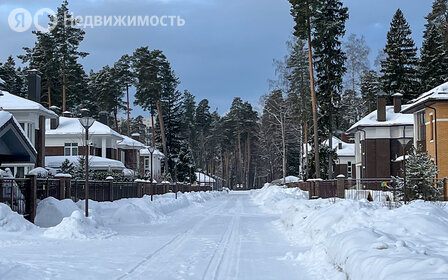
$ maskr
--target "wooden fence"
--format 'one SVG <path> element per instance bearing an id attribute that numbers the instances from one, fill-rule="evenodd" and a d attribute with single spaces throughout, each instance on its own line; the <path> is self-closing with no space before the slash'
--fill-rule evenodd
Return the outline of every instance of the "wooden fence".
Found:
<path id="1" fill-rule="evenodd" d="M 48 197 L 53 197 L 57 199 L 72 199 L 74 202 L 85 199 L 85 180 L 72 180 L 69 178 L 47 179 L 39 179 L 34 176 L 27 176 L 27 178 L 21 179 L 0 178 L 0 203 L 4 203 L 11 207 L 12 210 L 20 214 L 33 223 L 36 213 L 37 202 Z M 144 181 L 128 182 L 115 182 L 111 180 L 105 181 L 89 181 L 89 199 L 100 202 L 117 200 L 125 198 L 139 198 L 145 195 L 150 195 L 152 200 L 153 195 L 159 195 L 169 193 L 174 193 L 176 198 L 178 192 L 184 193 L 189 192 L 209 191 L 213 190 L 212 186 L 206 185 L 174 184 L 157 184 Z"/>

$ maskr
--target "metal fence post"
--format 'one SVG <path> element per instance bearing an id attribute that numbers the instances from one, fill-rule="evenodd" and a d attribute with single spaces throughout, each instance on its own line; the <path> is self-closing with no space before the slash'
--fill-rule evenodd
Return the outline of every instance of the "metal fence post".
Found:
<path id="1" fill-rule="evenodd" d="M 65 197 L 66 199 L 70 199 L 71 197 L 71 180 L 70 178 L 66 178 L 65 183 Z"/>
<path id="2" fill-rule="evenodd" d="M 345 197 L 345 176 L 341 174 L 337 176 L 337 197 L 340 198 L 344 199 Z"/>
<path id="3" fill-rule="evenodd" d="M 27 194 L 26 195 L 26 200 L 25 204 L 26 212 L 27 216 L 26 217 L 30 222 L 34 223 L 34 220 L 36 215 L 37 201 L 36 203 L 37 197 L 37 187 L 36 176 L 34 175 L 26 175 L 26 178 L 28 178 L 28 185 L 26 189 Z"/>

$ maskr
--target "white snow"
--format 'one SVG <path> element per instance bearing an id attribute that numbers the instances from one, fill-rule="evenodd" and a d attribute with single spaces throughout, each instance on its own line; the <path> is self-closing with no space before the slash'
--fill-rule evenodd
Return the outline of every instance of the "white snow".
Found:
<path id="1" fill-rule="evenodd" d="M 139 150 L 145 147 L 146 146 L 142 143 L 127 136 L 123 135 L 120 136 L 124 139 L 118 142 L 117 143 L 118 148 L 125 149 L 135 149 Z"/>
<path id="2" fill-rule="evenodd" d="M 148 146 L 144 146 L 146 147 L 142 149 L 140 149 L 140 155 L 143 156 L 150 156 L 150 153 L 148 149 Z M 153 153 L 153 155 L 156 155 L 160 157 L 164 157 L 164 155 L 160 150 L 156 149 L 155 149 Z"/>
<path id="3" fill-rule="evenodd" d="M 29 175 L 33 175 L 43 177 L 48 177 L 49 173 L 49 171 L 42 167 L 38 167 L 33 169 L 28 172 Z"/>
<path id="4" fill-rule="evenodd" d="M 62 220 L 62 219 L 66 217 L 70 217 L 73 212 L 79 210 L 79 208 L 72 200 L 68 199 L 62 200 L 58 200 L 52 197 L 48 197 L 38 203 L 36 216 L 35 219 L 35 225 L 42 227 L 50 227 L 58 225 Z"/>
<path id="5" fill-rule="evenodd" d="M 84 129 L 80 123 L 78 118 L 59 117 L 59 126 L 55 129 L 50 129 L 50 122 L 51 121 L 47 120 L 46 129 L 46 135 L 71 135 L 72 138 L 74 134 L 75 135 L 83 135 Z M 112 129 L 108 126 L 96 120 L 93 125 L 89 129 L 89 135 L 103 135 L 112 136 L 122 141 L 122 135 Z"/>
<path id="6" fill-rule="evenodd" d="M 289 189 L 266 185 L 263 189 L 253 195 L 254 200 L 269 211 L 280 213 L 281 217 L 278 225 L 292 241 L 300 246 L 309 248 L 306 252 L 302 252 L 292 255 L 291 259 L 305 266 L 319 278 L 338 279 L 445 279 L 448 272 L 448 247 L 443 245 L 448 243 L 448 213 L 445 203 L 437 204 L 421 201 L 417 201 L 396 209 L 390 210 L 380 203 L 350 200 L 314 200 L 301 199 L 299 195 Z"/>
<path id="7" fill-rule="evenodd" d="M 414 100 L 410 101 L 413 102 L 402 111 L 406 112 L 427 102 L 432 101 L 439 101 L 448 100 L 448 82 L 446 82 L 432 89 L 425 93 L 424 93 Z"/>
<path id="8" fill-rule="evenodd" d="M 348 131 L 353 131 L 357 128 L 368 127 L 393 126 L 402 125 L 414 125 L 414 118 L 412 114 L 394 113 L 394 106 L 386 106 L 386 121 L 381 122 L 377 121 L 377 110 L 372 112 L 353 125 Z M 402 106 L 403 111 L 410 106 L 409 105 Z"/>
<path id="9" fill-rule="evenodd" d="M 102 239 L 109 238 L 117 233 L 108 228 L 104 227 L 99 223 L 92 217 L 85 217 L 83 212 L 79 210 L 76 210 L 68 217 L 63 218 L 62 222 L 54 227 L 48 229 L 44 232 L 44 236 L 46 237 L 58 239 Z"/>
<path id="10" fill-rule="evenodd" d="M 195 172 L 196 176 L 196 180 L 197 178 L 198 182 L 205 183 L 216 183 L 216 180 L 210 176 L 205 174 L 201 172 Z"/>
<path id="11" fill-rule="evenodd" d="M 12 211 L 10 207 L 5 204 L 1 203 L 0 204 L 0 233 L 5 232 L 22 232 L 30 230 L 34 228 L 35 226 L 31 223 L 26 220 L 20 215 L 15 212 Z"/>
<path id="12" fill-rule="evenodd" d="M 89 168 L 93 169 L 102 170 L 118 170 L 122 171 L 125 167 L 123 163 L 119 161 L 101 157 L 95 156 L 89 156 Z M 67 159 L 74 165 L 77 166 L 79 165 L 79 160 L 80 156 L 45 156 L 45 163 L 46 167 L 57 169 L 61 169 L 60 168 L 63 162 Z"/>
<path id="13" fill-rule="evenodd" d="M 52 111 L 47 109 L 40 104 L 31 100 L 23 98 L 5 91 L 0 91 L 1 94 L 0 99 L 0 105 L 4 110 L 12 112 L 15 111 L 38 111 L 42 115 L 49 118 L 55 118 L 58 116 Z"/>

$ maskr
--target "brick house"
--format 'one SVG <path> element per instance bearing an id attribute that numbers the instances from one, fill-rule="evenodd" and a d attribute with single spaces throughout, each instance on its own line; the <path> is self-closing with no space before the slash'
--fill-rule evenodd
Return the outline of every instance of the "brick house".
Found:
<path id="1" fill-rule="evenodd" d="M 424 93 L 403 110 L 403 113 L 410 114 L 409 116 L 413 117 L 414 127 L 414 132 L 416 136 L 414 140 L 414 145 L 417 147 L 421 145 L 428 153 L 434 161 L 440 171 L 438 175 L 439 178 L 443 178 L 448 177 L 448 92 L 448 82 L 441 85 L 425 93 Z"/>
<path id="2" fill-rule="evenodd" d="M 412 115 L 402 114 L 402 93 L 393 95 L 394 106 L 386 106 L 386 96 L 378 96 L 378 110 L 372 112 L 351 127 L 347 133 L 354 133 L 355 143 L 355 153 L 356 179 L 367 178 L 389 178 L 392 176 L 399 176 L 402 164 L 395 160 L 403 155 L 403 146 L 401 142 L 406 142 L 405 151 L 408 151 L 412 146 L 414 135 L 414 121 Z M 404 105 L 403 108 L 408 108 Z"/>
<path id="3" fill-rule="evenodd" d="M 140 158 L 140 150 L 146 147 L 145 145 L 139 141 L 140 134 L 136 133 L 132 134 L 132 138 L 127 136 L 121 135 L 123 140 L 117 142 L 118 152 L 118 160 L 122 162 L 127 168 L 134 171 L 138 173 L 140 168 L 141 163 Z"/>

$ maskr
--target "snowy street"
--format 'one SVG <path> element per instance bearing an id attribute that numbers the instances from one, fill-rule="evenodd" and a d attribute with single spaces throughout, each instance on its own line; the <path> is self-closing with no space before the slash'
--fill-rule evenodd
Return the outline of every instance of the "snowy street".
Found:
<path id="1" fill-rule="evenodd" d="M 82 278 L 97 279 L 308 279 L 302 267 L 288 260 L 287 253 L 292 251 L 296 252 L 301 249 L 293 247 L 277 229 L 272 222 L 278 219 L 278 215 L 268 215 L 253 203 L 249 192 L 234 192 L 205 202 L 172 212 L 161 221 L 153 224 L 117 224 L 110 226 L 117 234 L 105 239 L 73 240 L 48 239 L 36 237 L 34 230 L 21 234 L 1 233 L 0 250 L 0 274 L 3 279 L 78 279 Z"/>

